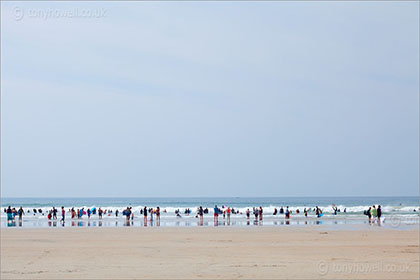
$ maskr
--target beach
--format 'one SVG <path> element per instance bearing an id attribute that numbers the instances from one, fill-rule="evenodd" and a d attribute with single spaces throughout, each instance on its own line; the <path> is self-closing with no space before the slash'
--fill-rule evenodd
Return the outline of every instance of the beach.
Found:
<path id="1" fill-rule="evenodd" d="M 1 228 L 1 279 L 69 279 L 84 278 L 131 279 L 135 278 L 154 279 L 306 279 L 419 279 L 419 231 L 417 227 L 405 230 L 376 227 L 365 225 L 355 229 L 324 226 L 292 227 L 175 227 L 71 228 Z"/>

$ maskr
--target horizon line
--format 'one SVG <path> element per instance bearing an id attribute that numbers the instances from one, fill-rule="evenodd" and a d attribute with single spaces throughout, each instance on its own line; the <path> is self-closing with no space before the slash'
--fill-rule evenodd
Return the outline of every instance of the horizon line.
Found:
<path id="1" fill-rule="evenodd" d="M 415 197 L 420 198 L 420 195 L 382 195 L 378 196 L 370 195 L 363 196 L 349 195 L 350 196 L 342 195 L 337 196 L 327 195 L 323 196 L 318 195 L 314 196 L 307 195 L 301 196 L 295 196 L 288 195 L 284 196 L 142 196 L 84 196 L 65 197 L 59 196 L 15 196 L 1 197 L 1 199 L 20 198 L 281 198 L 285 197 L 292 198 L 305 198 L 330 197 L 334 198 L 341 197 L 355 197 L 360 198 L 367 197 L 365 198 L 374 197 L 387 197 L 385 198 L 394 197 Z"/>

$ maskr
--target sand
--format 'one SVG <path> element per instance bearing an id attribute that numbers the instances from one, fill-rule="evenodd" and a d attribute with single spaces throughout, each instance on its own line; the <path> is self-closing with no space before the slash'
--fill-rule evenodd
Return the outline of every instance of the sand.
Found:
<path id="1" fill-rule="evenodd" d="M 129 278 L 170 279 L 202 278 L 207 279 L 335 279 L 419 279 L 419 230 L 398 230 L 379 228 L 369 228 L 358 230 L 332 230 L 327 227 L 300 227 L 198 228 L 55 228 L 33 229 L 1 229 L 1 279 L 53 279 L 92 278 L 125 279 Z"/>

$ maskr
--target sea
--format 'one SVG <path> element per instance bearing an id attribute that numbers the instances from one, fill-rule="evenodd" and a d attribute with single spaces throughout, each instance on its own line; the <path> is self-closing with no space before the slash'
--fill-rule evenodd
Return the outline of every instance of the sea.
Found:
<path id="1" fill-rule="evenodd" d="M 155 197 L 151 198 L 121 197 L 57 198 L 1 198 L 1 227 L 31 228 L 36 227 L 87 227 L 160 226 L 164 227 L 179 226 L 295 226 L 320 225 L 370 225 L 368 218 L 363 212 L 373 205 L 381 205 L 383 215 L 379 225 L 394 228 L 418 227 L 419 223 L 420 200 L 418 196 L 410 197 L 403 196 L 399 197 Z M 89 209 L 100 208 L 106 212 L 100 220 L 97 213 L 88 218 L 87 213 L 80 218 L 71 219 L 70 208 L 86 211 Z M 12 222 L 7 221 L 5 210 L 9 206 L 18 209 L 22 207 L 25 213 L 22 220 L 16 219 Z M 161 209 L 161 218 L 159 222 L 154 215 L 151 221 L 151 215 L 145 220 L 141 211 L 144 207 Z M 213 217 L 213 210 L 216 205 L 222 211 L 229 207 L 234 210 L 229 219 L 221 214 L 216 222 Z M 263 219 L 255 220 L 252 213 L 253 207 L 263 207 Z M 130 206 L 134 214 L 132 219 L 127 220 L 121 213 Z M 201 206 L 208 211 L 201 222 L 197 215 L 197 209 Z M 281 207 L 288 207 L 291 212 L 291 217 L 287 220 L 284 215 L 279 213 Z M 57 220 L 48 218 L 48 212 L 54 207 L 58 209 Z M 66 211 L 65 222 L 60 221 L 61 209 L 63 205 Z M 324 216 L 316 217 L 314 209 L 317 205 L 322 211 Z M 251 212 L 250 219 L 245 216 L 248 208 Z M 304 211 L 305 207 L 309 214 L 305 218 Z M 334 213 L 333 207 L 338 207 L 338 212 Z M 118 209 L 119 215 L 115 215 Z"/>

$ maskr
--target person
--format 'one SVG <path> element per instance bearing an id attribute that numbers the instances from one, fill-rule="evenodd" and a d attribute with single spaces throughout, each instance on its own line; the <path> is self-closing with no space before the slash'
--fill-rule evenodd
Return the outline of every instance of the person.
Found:
<path id="1" fill-rule="evenodd" d="M 74 210 L 74 206 L 71 210 L 72 218 L 73 220 L 76 216 L 76 211 Z"/>
<path id="2" fill-rule="evenodd" d="M 89 219 L 91 215 L 91 210 L 88 208 L 87 212 L 88 218 Z"/>
<path id="3" fill-rule="evenodd" d="M 118 208 L 115 212 L 116 217 L 118 217 L 119 212 Z"/>
<path id="4" fill-rule="evenodd" d="M 156 209 L 156 219 L 157 223 L 160 223 L 160 209 L 159 205 Z"/>
<path id="5" fill-rule="evenodd" d="M 375 205 L 373 205 L 370 211 L 371 213 L 372 219 L 372 223 L 375 223 L 375 221 L 377 217 L 377 211 Z"/>
<path id="6" fill-rule="evenodd" d="M 308 213 L 306 208 L 304 208 L 304 214 L 306 218 Z"/>
<path id="7" fill-rule="evenodd" d="M 256 221 L 258 221 L 259 212 L 258 208 L 253 207 L 253 212 L 255 220 Z"/>
<path id="8" fill-rule="evenodd" d="M 132 213 L 131 212 L 131 208 L 127 207 L 125 211 L 126 218 L 126 222 L 128 223 L 130 219 L 130 217 Z"/>
<path id="9" fill-rule="evenodd" d="M 318 218 L 322 216 L 322 210 L 317 206 L 316 205 L 315 212 L 315 213 Z"/>
<path id="10" fill-rule="evenodd" d="M 20 222 L 22 219 L 22 215 L 24 215 L 24 211 L 22 207 L 20 207 L 18 211 L 18 215 Z"/>
<path id="11" fill-rule="evenodd" d="M 219 210 L 217 206 L 218 205 L 215 205 L 214 210 L 214 223 L 217 223 L 218 222 L 218 218 Z"/>
<path id="12" fill-rule="evenodd" d="M 261 206 L 260 205 L 258 212 L 259 216 L 259 220 L 262 221 L 263 217 L 263 210 Z"/>
<path id="13" fill-rule="evenodd" d="M 285 212 L 285 218 L 288 219 L 290 218 L 290 214 L 288 206 L 287 205 Z"/>
<path id="14" fill-rule="evenodd" d="M 228 225 L 230 222 L 231 208 L 229 207 L 226 209 L 227 219 Z"/>
<path id="15" fill-rule="evenodd" d="M 153 208 L 151 208 L 149 209 L 150 215 L 150 222 L 153 223 L 153 216 L 154 212 Z"/>
<path id="16" fill-rule="evenodd" d="M 249 208 L 247 208 L 246 213 L 247 220 L 249 220 L 250 216 L 250 212 Z"/>
<path id="17" fill-rule="evenodd" d="M 65 210 L 63 205 L 61 208 L 61 217 L 62 215 L 61 222 L 63 222 L 64 224 L 65 218 Z"/>
<path id="18" fill-rule="evenodd" d="M 146 205 L 143 210 L 144 220 L 144 224 L 147 225 L 147 213 L 148 211 Z"/>
<path id="19" fill-rule="evenodd" d="M 203 223 L 203 216 L 204 212 L 203 214 L 204 211 L 201 205 L 198 210 L 198 214 L 200 219 L 200 224 L 202 227 Z"/>
<path id="20" fill-rule="evenodd" d="M 52 211 L 53 217 L 53 219 L 57 219 L 57 210 L 54 206 Z"/>
<path id="21" fill-rule="evenodd" d="M 9 222 L 13 221 L 13 218 L 11 206 L 8 206 L 7 211 L 6 209 L 7 217 L 7 221 Z"/>
<path id="22" fill-rule="evenodd" d="M 103 211 L 100 207 L 98 210 L 99 219 L 102 219 Z"/>
<path id="23" fill-rule="evenodd" d="M 333 203 L 333 207 L 332 208 L 334 212 L 334 215 L 337 215 L 337 211 L 338 209 Z"/>
<path id="24" fill-rule="evenodd" d="M 364 212 L 368 217 L 369 224 L 371 224 L 371 207 L 369 207 L 369 209 L 364 211 Z"/>
<path id="25" fill-rule="evenodd" d="M 279 211 L 279 214 L 283 214 L 284 212 L 283 206 L 282 205 Z"/>
<path id="26" fill-rule="evenodd" d="M 277 208 L 274 208 L 273 216 L 274 215 L 278 214 L 277 213 Z"/>
<path id="27" fill-rule="evenodd" d="M 380 219 L 382 215 L 382 212 L 381 205 L 378 205 L 377 212 L 378 224 L 380 224 L 381 220 Z"/>

